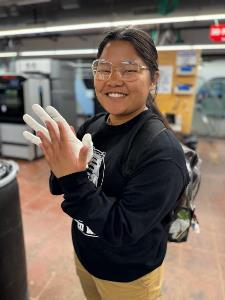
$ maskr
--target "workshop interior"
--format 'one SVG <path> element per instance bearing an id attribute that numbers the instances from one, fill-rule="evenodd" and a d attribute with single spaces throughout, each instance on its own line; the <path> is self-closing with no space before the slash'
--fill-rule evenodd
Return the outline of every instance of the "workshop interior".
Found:
<path id="1" fill-rule="evenodd" d="M 161 112 L 166 118 L 180 142 L 197 153 L 200 162 L 201 183 L 194 201 L 200 230 L 189 230 L 187 242 L 181 243 L 169 243 L 165 261 L 165 276 L 161 300 L 225 300 L 225 100 L 225 0 L 188 0 L 120 0 L 0 0 L 0 246 L 0 300 L 85 300 L 74 266 L 74 256 L 70 233 L 71 221 L 61 210 L 62 196 L 54 196 L 50 193 L 48 183 L 50 172 L 41 149 L 24 138 L 23 132 L 31 129 L 23 120 L 24 113 L 35 117 L 32 106 L 38 103 L 41 107 L 54 106 L 76 131 L 88 118 L 105 111 L 98 102 L 95 93 L 91 66 L 96 57 L 98 44 L 109 30 L 119 26 L 133 26 L 143 30 L 152 37 L 158 51 L 159 79 L 156 92 L 153 96 Z"/>

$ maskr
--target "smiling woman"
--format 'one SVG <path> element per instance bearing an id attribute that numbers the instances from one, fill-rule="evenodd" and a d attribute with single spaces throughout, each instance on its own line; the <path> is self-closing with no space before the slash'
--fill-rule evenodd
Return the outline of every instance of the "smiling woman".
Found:
<path id="1" fill-rule="evenodd" d="M 130 120 L 141 112 L 147 109 L 146 105 L 146 101 L 152 87 L 156 82 L 158 73 L 154 73 L 153 80 L 150 71 L 141 57 L 137 55 L 137 53 L 131 42 L 124 40 L 116 40 L 108 43 L 103 50 L 101 54 L 98 55 L 100 59 L 94 62 L 93 66 L 94 80 L 96 95 L 100 103 L 109 114 L 111 124 L 115 124 L 118 125 Z"/>
<path id="2" fill-rule="evenodd" d="M 106 111 L 91 118 L 84 123 L 76 134 L 80 141 L 86 133 L 91 133 L 93 144 L 93 156 L 86 167 L 87 149 L 81 148 L 79 156 L 75 157 L 71 150 L 70 142 L 62 125 L 59 125 L 60 133 L 58 138 L 49 124 L 48 128 L 52 143 L 41 137 L 43 150 L 52 172 L 50 179 L 50 189 L 53 194 L 65 194 L 61 209 L 72 218 L 72 233 L 75 256 L 76 269 L 87 300 L 155 300 L 159 298 L 162 281 L 163 261 L 166 254 L 170 214 L 188 182 L 188 176 L 183 151 L 180 145 L 155 106 L 152 94 L 156 89 L 158 77 L 157 51 L 151 37 L 143 31 L 133 28 L 113 30 L 107 34 L 99 46 L 97 57 L 92 66 L 95 90 L 98 101 Z M 124 172 L 124 166 L 127 161 L 127 156 L 135 149 L 139 149 L 138 153 L 134 153 L 129 172 Z"/>

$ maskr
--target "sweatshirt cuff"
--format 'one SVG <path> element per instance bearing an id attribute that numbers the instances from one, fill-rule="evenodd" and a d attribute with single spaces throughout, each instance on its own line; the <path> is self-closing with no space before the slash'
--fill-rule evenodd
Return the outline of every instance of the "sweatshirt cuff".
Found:
<path id="1" fill-rule="evenodd" d="M 78 187 L 85 184 L 89 182 L 88 176 L 86 171 L 82 171 L 82 172 L 73 173 L 68 175 L 63 176 L 58 178 L 58 181 L 64 193 L 70 193 L 78 189 L 76 188 Z"/>

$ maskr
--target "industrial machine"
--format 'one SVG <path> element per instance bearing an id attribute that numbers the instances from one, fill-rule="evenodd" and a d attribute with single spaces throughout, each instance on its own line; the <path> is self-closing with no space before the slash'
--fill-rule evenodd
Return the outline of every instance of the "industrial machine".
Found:
<path id="1" fill-rule="evenodd" d="M 0 153 L 2 157 L 12 157 L 30 160 L 40 157 L 42 153 L 38 147 L 25 140 L 22 134 L 24 130 L 31 131 L 23 121 L 22 116 L 26 113 L 32 115 L 32 106 L 35 102 L 45 108 L 48 105 L 52 105 L 65 117 L 69 124 L 75 127 L 77 126 L 76 105 L 74 95 L 74 66 L 69 62 L 50 59 L 21 59 L 12 63 L 10 69 L 11 73 L 0 75 Z"/>
<path id="2" fill-rule="evenodd" d="M 43 106 L 50 105 L 50 84 L 48 79 L 38 74 L 33 74 L 29 75 L 23 74 L 8 74 L 0 76 L 0 148 L 1 156 L 6 157 L 12 157 L 32 160 L 42 155 L 40 149 L 36 146 L 27 142 L 22 135 L 23 131 L 28 129 L 28 127 L 23 121 L 22 117 L 24 113 L 32 114 L 32 110 L 31 108 L 34 103 L 37 103 Z"/>

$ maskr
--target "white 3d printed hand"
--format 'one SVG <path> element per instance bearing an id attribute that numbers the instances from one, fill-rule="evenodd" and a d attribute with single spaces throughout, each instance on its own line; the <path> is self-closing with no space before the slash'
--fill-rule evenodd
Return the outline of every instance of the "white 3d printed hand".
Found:
<path id="1" fill-rule="evenodd" d="M 58 126 L 56 122 L 61 122 L 64 126 L 66 128 L 67 134 L 73 148 L 75 155 L 78 156 L 81 148 L 85 145 L 87 146 L 89 150 L 88 152 L 87 163 L 90 161 L 93 155 L 93 146 L 92 139 L 90 134 L 84 134 L 82 141 L 78 139 L 69 125 L 63 117 L 59 113 L 54 107 L 50 106 L 46 106 L 46 112 L 39 104 L 35 104 L 31 107 L 36 114 L 42 121 L 44 123 L 47 121 L 51 122 L 56 132 L 59 134 Z M 42 131 L 50 141 L 50 137 L 47 128 L 40 124 L 29 115 L 25 114 L 23 117 L 23 119 L 27 125 L 31 127 L 35 132 Z M 40 142 L 41 142 L 40 138 L 27 131 L 24 131 L 23 134 L 26 139 L 31 142 L 39 146 Z"/>

